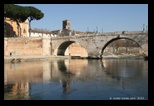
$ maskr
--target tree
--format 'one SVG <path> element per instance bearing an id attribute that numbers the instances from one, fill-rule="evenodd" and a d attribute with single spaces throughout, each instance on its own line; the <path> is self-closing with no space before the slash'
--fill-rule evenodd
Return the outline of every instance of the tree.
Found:
<path id="1" fill-rule="evenodd" d="M 17 26 L 18 30 L 18 36 L 21 36 L 21 30 L 20 23 L 24 22 L 27 18 L 28 17 L 24 15 L 24 12 L 22 7 L 17 5 L 11 4 L 4 4 L 4 17 L 6 18 L 7 17 L 11 19 L 9 20 L 12 20 L 16 22 L 18 27 Z"/>
<path id="2" fill-rule="evenodd" d="M 28 12 L 29 28 L 29 33 L 31 37 L 31 21 L 34 20 L 39 20 L 44 17 L 44 15 L 40 10 L 35 8 L 36 7 L 28 6 L 27 5 L 26 9 Z"/>
<path id="3" fill-rule="evenodd" d="M 29 21 L 29 25 L 31 30 L 31 25 L 30 25 L 32 20 L 38 20 L 44 17 L 44 14 L 38 9 L 31 6 L 25 6 L 25 7 L 12 4 L 4 4 L 4 17 L 7 17 L 11 19 L 12 20 L 16 21 L 18 28 L 18 35 L 21 36 L 21 30 L 20 23 L 26 22 L 25 21 L 27 18 Z"/>

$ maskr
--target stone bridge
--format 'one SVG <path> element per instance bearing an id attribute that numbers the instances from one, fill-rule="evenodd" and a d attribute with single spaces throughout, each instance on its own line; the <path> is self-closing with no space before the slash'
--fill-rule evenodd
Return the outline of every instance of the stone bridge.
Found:
<path id="1" fill-rule="evenodd" d="M 51 39 L 52 45 L 52 54 L 57 55 L 64 55 L 64 53 L 69 45 L 73 43 L 79 43 L 87 52 L 89 57 L 90 56 L 98 56 L 103 55 L 103 52 L 106 47 L 112 42 L 119 39 L 124 39 L 131 40 L 135 42 L 140 46 L 143 51 L 143 52 L 147 57 L 148 55 L 148 33 L 138 33 L 134 34 L 103 34 L 96 34 L 81 36 L 71 36 L 65 37 L 53 38 Z"/>
<path id="2" fill-rule="evenodd" d="M 104 50 L 110 43 L 119 39 L 123 39 L 130 40 L 137 43 L 138 45 L 142 50 L 143 54 L 146 54 L 144 55 L 148 56 L 148 32 L 143 32 L 141 31 L 137 33 L 122 33 L 118 34 L 114 33 L 98 34 L 99 33 L 83 35 L 79 36 L 72 36 L 54 37 L 24 37 L 8 38 L 4 38 L 4 56 L 6 56 L 10 55 L 11 52 L 17 55 L 23 56 L 24 55 L 34 55 L 51 56 L 64 55 L 67 48 L 73 43 L 77 43 L 83 48 L 84 48 L 87 53 L 87 56 L 95 56 L 97 57 L 103 55 Z"/>

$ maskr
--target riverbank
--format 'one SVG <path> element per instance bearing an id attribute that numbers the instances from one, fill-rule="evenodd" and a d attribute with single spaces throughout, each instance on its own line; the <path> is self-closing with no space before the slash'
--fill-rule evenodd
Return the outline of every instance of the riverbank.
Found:
<path id="1" fill-rule="evenodd" d="M 142 57 L 144 56 L 135 56 L 137 57 L 133 56 L 125 56 L 121 57 L 115 56 L 103 56 L 102 58 L 96 57 L 87 57 L 73 56 L 7 56 L 9 57 L 4 57 L 4 61 L 5 63 L 9 62 L 14 63 L 18 62 L 16 63 L 21 62 L 36 61 L 48 60 L 52 60 L 55 59 L 53 60 L 58 59 L 143 59 L 147 61 L 148 60 L 148 56 Z"/>
<path id="2" fill-rule="evenodd" d="M 4 60 L 5 63 L 10 62 L 14 63 L 17 62 L 22 62 L 35 61 L 49 60 L 58 59 L 68 59 L 71 57 L 69 56 L 12 56 L 6 57 L 5 55 Z"/>
<path id="3" fill-rule="evenodd" d="M 103 56 L 102 58 L 93 56 L 85 57 L 79 57 L 75 56 L 77 57 L 71 57 L 71 59 L 144 59 L 142 60 L 148 61 L 148 56 L 144 56 L 146 57 L 142 56 Z"/>

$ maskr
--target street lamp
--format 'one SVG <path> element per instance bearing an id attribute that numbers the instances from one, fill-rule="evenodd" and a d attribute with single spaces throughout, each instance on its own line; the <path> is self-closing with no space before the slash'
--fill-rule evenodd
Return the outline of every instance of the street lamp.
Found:
<path id="1" fill-rule="evenodd" d="M 96 33 L 98 33 L 98 27 L 96 27 Z"/>
<path id="2" fill-rule="evenodd" d="M 144 25 L 146 24 L 143 24 L 143 33 L 145 30 Z"/>
<path id="3" fill-rule="evenodd" d="M 146 26 L 146 31 L 148 31 L 148 26 Z"/>

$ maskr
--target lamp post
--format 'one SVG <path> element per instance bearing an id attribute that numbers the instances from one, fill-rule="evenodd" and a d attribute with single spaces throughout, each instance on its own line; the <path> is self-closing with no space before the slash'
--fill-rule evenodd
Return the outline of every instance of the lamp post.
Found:
<path id="1" fill-rule="evenodd" d="M 89 32 L 89 28 L 87 28 L 87 34 Z"/>
<path id="2" fill-rule="evenodd" d="M 96 27 L 96 33 L 98 33 L 98 27 Z"/>
<path id="3" fill-rule="evenodd" d="M 145 31 L 145 27 L 144 26 L 145 24 L 143 24 L 143 33 Z"/>

